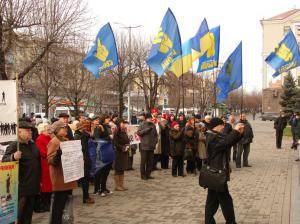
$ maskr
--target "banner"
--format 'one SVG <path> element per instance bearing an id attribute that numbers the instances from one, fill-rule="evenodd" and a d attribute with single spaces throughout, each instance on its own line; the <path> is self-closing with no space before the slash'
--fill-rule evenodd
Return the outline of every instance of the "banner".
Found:
<path id="1" fill-rule="evenodd" d="M 67 183 L 69 182 L 78 180 L 84 176 L 84 163 L 82 151 L 81 141 L 79 140 L 75 140 L 73 141 L 68 141 L 62 142 L 60 143 L 60 147 L 62 151 L 62 155 L 61 157 L 63 172 L 64 178 L 64 182 Z"/>
<path id="2" fill-rule="evenodd" d="M 0 163 L 0 195 L 1 199 L 0 214 L 0 223 L 13 223 L 17 221 L 18 201 L 18 162 L 6 162 L 4 163 Z"/>
<path id="3" fill-rule="evenodd" d="M 127 133 L 130 140 L 130 145 L 139 144 L 140 142 L 140 138 L 137 134 L 137 131 L 139 126 L 137 125 L 128 125 L 127 128 Z"/>
<path id="4" fill-rule="evenodd" d="M 16 81 L 12 80 L 7 80 L 9 81 L 0 81 L 0 143 L 5 142 L 12 141 L 16 140 L 17 136 L 16 137 L 17 125 L 17 106 L 16 85 Z"/>

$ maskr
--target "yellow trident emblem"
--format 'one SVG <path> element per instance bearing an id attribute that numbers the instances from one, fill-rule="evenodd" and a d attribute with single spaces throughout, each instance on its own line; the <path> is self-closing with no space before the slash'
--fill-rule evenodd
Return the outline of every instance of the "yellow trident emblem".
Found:
<path id="1" fill-rule="evenodd" d="M 282 43 L 279 48 L 279 44 L 275 49 L 276 55 L 281 58 L 286 62 L 287 62 L 293 59 L 293 54 L 289 48 L 283 43 Z"/>
<path id="2" fill-rule="evenodd" d="M 162 43 L 160 45 L 159 51 L 163 53 L 168 53 L 168 52 L 172 47 L 173 49 L 173 44 L 171 40 L 168 36 L 168 35 L 163 32 L 162 29 L 161 27 L 156 37 L 154 38 L 153 43 L 154 44 Z"/>
<path id="3" fill-rule="evenodd" d="M 106 47 L 106 46 L 101 44 L 100 38 L 98 38 L 97 45 L 97 52 L 95 56 L 101 61 L 105 62 L 107 58 L 109 53 Z"/>

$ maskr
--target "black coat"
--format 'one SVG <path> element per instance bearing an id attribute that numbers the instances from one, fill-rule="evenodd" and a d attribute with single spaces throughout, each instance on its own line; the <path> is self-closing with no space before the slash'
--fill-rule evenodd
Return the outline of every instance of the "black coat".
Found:
<path id="1" fill-rule="evenodd" d="M 32 140 L 28 144 L 20 143 L 19 148 L 22 153 L 21 158 L 19 161 L 19 196 L 30 196 L 37 195 L 40 191 L 41 171 L 41 167 L 40 154 L 38 149 L 36 145 Z M 17 142 L 12 142 L 7 148 L 5 153 L 2 159 L 3 162 L 7 162 L 14 161 L 12 156 L 17 150 Z"/>
<path id="2" fill-rule="evenodd" d="M 140 136 L 141 140 L 140 146 L 140 150 L 154 150 L 158 141 L 158 136 L 157 132 L 156 127 L 152 122 L 148 122 L 144 121 L 139 127 L 137 133 Z"/>
<path id="3" fill-rule="evenodd" d="M 127 169 L 128 163 L 128 151 L 125 151 L 126 146 L 129 146 L 130 142 L 130 140 L 126 132 L 118 129 L 114 135 L 113 141 L 116 157 L 115 161 L 114 162 L 114 169 L 117 171 L 123 171 Z"/>
<path id="4" fill-rule="evenodd" d="M 228 134 L 233 130 L 232 125 L 228 123 L 225 123 L 224 130 L 223 129 L 223 134 L 227 135 Z"/>
<path id="5" fill-rule="evenodd" d="M 274 122 L 274 129 L 275 129 L 279 131 L 283 131 L 287 125 L 287 121 L 285 117 L 281 117 L 281 116 L 277 118 Z"/>
<path id="6" fill-rule="evenodd" d="M 169 125 L 167 121 L 163 121 L 160 123 L 161 133 L 161 150 L 162 155 L 164 155 L 168 156 L 170 153 L 170 129 Z"/>
<path id="7" fill-rule="evenodd" d="M 219 170 L 225 170 L 226 173 L 229 181 L 229 173 L 230 173 L 228 156 L 228 150 L 233 146 L 240 141 L 243 136 L 238 132 L 239 131 L 234 130 L 227 135 L 224 135 L 221 133 L 214 132 L 210 130 L 206 132 L 206 141 L 208 157 L 208 161 L 209 165 Z"/>
<path id="8" fill-rule="evenodd" d="M 171 129 L 170 134 L 170 154 L 172 157 L 175 156 L 183 156 L 184 154 L 183 136 L 183 130 L 179 131 L 175 130 L 176 129 Z"/>
<path id="9" fill-rule="evenodd" d="M 88 142 L 90 138 L 90 135 L 87 133 L 78 131 L 75 131 L 74 138 L 76 140 L 81 140 L 82 150 L 84 162 L 84 170 L 85 176 L 88 176 L 89 172 L 91 168 L 92 164 L 89 154 L 88 147 Z"/>
<path id="10" fill-rule="evenodd" d="M 254 136 L 253 132 L 252 127 L 248 121 L 247 120 L 245 121 L 241 121 L 239 122 L 244 124 L 244 133 L 242 138 L 240 142 L 238 143 L 243 145 L 247 144 L 252 143 Z"/>
<path id="11" fill-rule="evenodd" d="M 67 135 L 69 140 L 74 140 L 74 138 L 72 130 L 69 125 L 66 126 L 67 130 Z"/>

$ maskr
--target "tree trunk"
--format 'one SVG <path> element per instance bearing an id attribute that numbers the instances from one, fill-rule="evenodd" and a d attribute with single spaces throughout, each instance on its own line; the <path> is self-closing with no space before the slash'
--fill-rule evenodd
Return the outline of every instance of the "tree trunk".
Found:
<path id="1" fill-rule="evenodd" d="M 49 109 L 50 105 L 48 104 L 50 104 L 49 100 L 49 96 L 48 93 L 46 93 L 44 98 L 45 110 L 45 115 L 48 119 L 49 117 Z"/>
<path id="2" fill-rule="evenodd" d="M 118 109 L 119 117 L 122 118 L 123 118 L 124 104 L 123 93 L 121 90 L 119 93 L 119 102 Z"/>
<path id="3" fill-rule="evenodd" d="M 6 75 L 5 60 L 4 46 L 3 41 L 3 22 L 2 18 L 3 20 L 1 13 L 0 16 L 0 76 L 2 80 L 8 80 L 7 73 Z"/>

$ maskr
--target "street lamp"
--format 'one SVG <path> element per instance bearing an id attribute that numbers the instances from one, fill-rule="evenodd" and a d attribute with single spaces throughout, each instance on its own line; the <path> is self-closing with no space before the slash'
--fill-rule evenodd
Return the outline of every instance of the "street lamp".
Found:
<path id="1" fill-rule="evenodd" d="M 131 57 L 132 59 L 131 54 L 131 33 L 132 31 L 130 30 L 141 27 L 143 25 L 131 26 L 132 25 L 127 26 L 122 23 L 117 22 L 113 22 L 115 23 L 113 24 L 120 25 L 122 26 L 119 28 L 126 29 L 127 29 L 129 33 L 129 66 L 131 69 Z M 128 120 L 129 124 L 131 124 L 130 113 L 130 109 L 131 103 L 130 99 L 131 91 L 130 81 L 129 80 L 128 89 L 128 107 L 127 112 Z"/>

